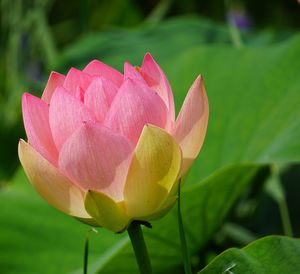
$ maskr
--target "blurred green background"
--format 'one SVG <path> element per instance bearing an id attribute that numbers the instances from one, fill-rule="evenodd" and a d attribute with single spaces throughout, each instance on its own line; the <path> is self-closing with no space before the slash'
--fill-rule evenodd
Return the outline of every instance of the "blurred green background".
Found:
<path id="1" fill-rule="evenodd" d="M 80 273 L 83 244 L 87 228 L 51 208 L 34 193 L 19 166 L 17 151 L 18 138 L 25 138 L 21 114 L 21 95 L 25 90 L 40 96 L 50 71 L 54 70 L 64 73 L 72 66 L 81 68 L 92 59 L 98 59 L 121 70 L 125 60 L 139 66 L 145 53 L 149 51 L 165 71 L 172 85 L 178 112 L 189 87 L 199 73 L 203 73 L 210 102 L 211 114 L 207 138 L 203 151 L 189 175 L 187 185 L 194 188 L 199 182 L 198 196 L 188 201 L 191 194 L 187 188 L 186 214 L 192 210 L 200 221 L 195 225 L 193 217 L 186 217 L 187 226 L 194 226 L 190 233 L 191 249 L 195 269 L 200 269 L 214 256 L 230 246 L 242 246 L 264 235 L 273 234 L 300 235 L 299 209 L 300 181 L 299 163 L 300 159 L 300 5 L 296 0 L 252 1 L 149 0 L 145 1 L 116 0 L 104 1 L 1 0 L 0 117 L 0 199 L 2 205 L 0 211 L 0 273 Z M 102 231 L 92 236 L 91 259 L 93 266 L 91 273 L 135 273 L 136 269 L 126 237 L 112 234 Z M 157 225 L 157 231 L 147 233 L 152 250 L 160 250 L 154 263 L 157 273 L 181 273 L 180 255 L 165 238 L 176 231 L 176 223 L 171 215 Z M 200 196 L 206 192 L 212 197 L 213 204 L 201 203 L 208 198 Z M 155 242 L 155 237 L 160 239 L 165 248 Z"/>

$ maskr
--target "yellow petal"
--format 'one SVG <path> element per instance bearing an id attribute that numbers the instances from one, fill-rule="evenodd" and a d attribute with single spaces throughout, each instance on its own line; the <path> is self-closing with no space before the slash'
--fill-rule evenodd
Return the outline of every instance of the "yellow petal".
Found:
<path id="1" fill-rule="evenodd" d="M 85 218 L 81 218 L 75 217 L 76 219 L 77 220 L 83 223 L 93 227 L 101 227 L 101 225 L 97 223 L 97 221 L 95 219 L 91 218 L 87 219 Z"/>
<path id="2" fill-rule="evenodd" d="M 161 207 L 166 200 L 170 191 L 175 183 L 181 167 L 181 151 L 179 146 L 175 141 L 173 137 L 163 130 L 157 127 L 150 125 L 146 125 L 143 130 L 135 150 L 128 174 L 124 192 L 124 198 L 129 216 L 133 219 L 146 220 L 144 217 L 152 215 Z"/>
<path id="3" fill-rule="evenodd" d="M 27 143 L 23 140 L 20 140 L 18 150 L 20 160 L 27 176 L 32 184 L 40 195 L 51 205 L 67 214 L 81 218 L 90 218 L 84 207 L 84 192 L 67 178 L 59 172 L 59 170 L 46 160 Z"/>
<path id="4" fill-rule="evenodd" d="M 87 211 L 96 221 L 100 225 L 106 228 L 115 232 L 119 232 L 125 230 L 129 223 L 129 219 L 126 214 L 124 206 L 124 202 L 116 202 L 104 193 L 92 190 L 89 190 L 86 195 L 85 200 L 85 206 Z"/>
<path id="5" fill-rule="evenodd" d="M 161 218 L 162 217 L 168 213 L 172 208 L 176 202 L 178 197 L 176 196 L 170 196 L 162 205 L 159 209 L 156 210 L 154 214 L 145 217 L 144 216 L 142 220 L 150 221 Z"/>

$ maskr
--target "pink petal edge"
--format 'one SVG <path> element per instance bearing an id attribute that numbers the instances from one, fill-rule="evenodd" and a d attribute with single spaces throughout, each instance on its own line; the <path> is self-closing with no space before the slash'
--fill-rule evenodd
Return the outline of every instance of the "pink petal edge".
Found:
<path id="1" fill-rule="evenodd" d="M 158 93 L 163 100 L 167 107 L 168 108 L 169 116 L 170 121 L 173 122 L 175 119 L 175 109 L 173 95 L 170 85 L 163 71 L 153 58 L 150 53 L 146 53 L 141 68 L 141 73 L 148 84 L 148 85 Z"/>
<path id="2" fill-rule="evenodd" d="M 129 79 L 139 80 L 145 83 L 145 81 L 144 79 L 138 70 L 134 67 L 128 62 L 125 62 L 124 65 L 124 80 Z"/>
<path id="3" fill-rule="evenodd" d="M 100 76 L 105 78 L 113 82 L 119 87 L 120 87 L 123 81 L 123 75 L 117 70 L 103 63 L 98 60 L 92 60 L 82 71 L 93 76 Z"/>
<path id="4" fill-rule="evenodd" d="M 55 90 L 58 86 L 62 86 L 65 80 L 65 76 L 57 72 L 53 71 L 52 70 L 49 77 L 45 88 L 42 95 L 41 99 L 47 103 L 50 103 L 51 97 Z"/>
<path id="5" fill-rule="evenodd" d="M 184 102 L 179 114 L 176 120 L 173 135 L 181 147 L 183 155 L 183 164 L 181 173 L 184 174 L 190 167 L 192 163 L 199 153 L 202 146 L 205 138 L 208 121 L 209 112 L 209 108 L 208 101 L 205 89 L 201 75 L 199 75 L 190 88 Z"/>
<path id="6" fill-rule="evenodd" d="M 80 88 L 84 91 L 87 89 L 93 79 L 92 76 L 75 68 L 71 68 L 68 72 L 64 81 L 63 86 L 71 95 L 76 96 L 76 91 L 77 93 L 78 88 Z"/>
<path id="7" fill-rule="evenodd" d="M 24 125 L 29 142 L 42 156 L 50 162 L 55 165 L 57 164 L 58 152 L 54 143 L 53 140 L 49 124 L 49 107 L 47 103 L 40 99 L 28 93 L 24 93 L 22 97 L 22 108 Z"/>

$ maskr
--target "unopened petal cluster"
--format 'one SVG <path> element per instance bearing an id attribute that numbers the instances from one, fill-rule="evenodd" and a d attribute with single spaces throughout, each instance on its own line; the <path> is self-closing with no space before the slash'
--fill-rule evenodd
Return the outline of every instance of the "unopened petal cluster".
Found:
<path id="1" fill-rule="evenodd" d="M 175 204 L 179 179 L 187 172 L 201 148 L 205 136 L 208 118 L 208 103 L 201 75 L 197 78 L 189 90 L 177 119 L 175 119 L 175 110 L 172 91 L 165 74 L 153 59 L 150 54 L 146 54 L 141 67 L 134 67 L 129 63 L 125 62 L 123 74 L 111 67 L 97 60 L 92 61 L 82 71 L 71 67 L 66 76 L 56 72 L 51 73 L 41 99 L 24 92 L 22 99 L 23 118 L 28 141 L 20 140 L 19 145 L 19 158 L 30 181 L 42 197 L 58 209 L 87 223 L 104 227 L 116 232 L 126 229 L 132 220 L 150 221 L 165 214 Z"/>

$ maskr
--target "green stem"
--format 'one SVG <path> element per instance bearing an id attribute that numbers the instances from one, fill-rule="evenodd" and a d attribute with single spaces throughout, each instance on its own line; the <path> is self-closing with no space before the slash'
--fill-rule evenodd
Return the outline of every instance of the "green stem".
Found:
<path id="1" fill-rule="evenodd" d="M 140 224 L 139 222 L 135 221 L 133 221 L 130 225 L 127 230 L 133 247 L 138 266 L 141 274 L 152 274 L 152 270 L 150 260 L 145 242 Z"/>
<path id="2" fill-rule="evenodd" d="M 266 185 L 266 189 L 267 193 L 271 196 L 278 205 L 284 233 L 287 236 L 293 237 L 293 232 L 287 203 L 285 190 L 283 186 L 281 181 L 280 174 L 286 167 L 285 166 L 281 166 L 273 165 L 272 168 L 272 174 L 270 178 L 267 182 Z"/>
<path id="3" fill-rule="evenodd" d="M 293 234 L 292 227 L 289 215 L 288 207 L 286 201 L 285 197 L 284 199 L 278 202 L 278 204 L 282 221 L 284 233 L 286 236 L 293 237 Z"/>
<path id="4" fill-rule="evenodd" d="M 88 268 L 88 262 L 89 246 L 89 235 L 90 229 L 87 233 L 85 241 L 84 252 L 83 267 L 83 274 L 87 274 Z"/>
<path id="5" fill-rule="evenodd" d="M 185 235 L 184 228 L 181 211 L 180 196 L 180 187 L 181 183 L 179 181 L 178 196 L 178 223 L 180 240 L 182 256 L 183 261 L 184 265 L 185 274 L 192 274 L 190 259 L 189 253 L 188 251 L 186 239 Z"/>

